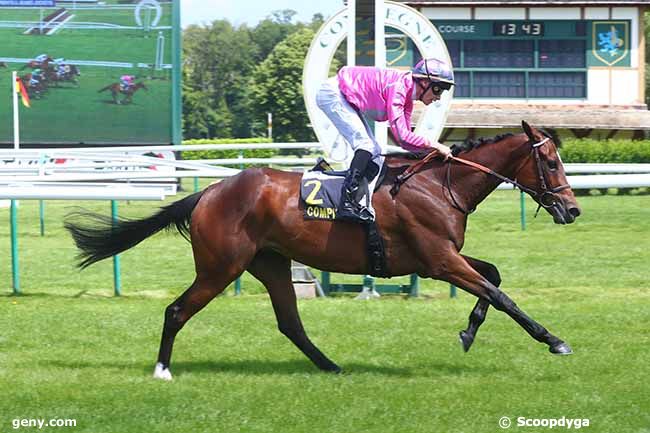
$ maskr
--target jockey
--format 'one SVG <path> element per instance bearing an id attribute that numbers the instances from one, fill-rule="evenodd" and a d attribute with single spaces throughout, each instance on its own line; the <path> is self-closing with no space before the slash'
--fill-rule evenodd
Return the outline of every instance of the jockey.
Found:
<path id="1" fill-rule="evenodd" d="M 35 61 L 40 64 L 44 63 L 49 57 L 47 54 L 41 54 L 35 57 Z"/>
<path id="2" fill-rule="evenodd" d="M 120 77 L 120 84 L 121 90 L 125 91 L 129 89 L 130 87 L 134 85 L 135 76 L 131 75 L 124 75 Z"/>
<path id="3" fill-rule="evenodd" d="M 410 124 L 414 101 L 419 100 L 427 105 L 440 99 L 443 92 L 450 89 L 454 84 L 454 76 L 449 63 L 432 58 L 419 61 L 411 71 L 403 71 L 370 67 L 342 67 L 336 77 L 328 79 L 321 87 L 316 96 L 318 106 L 324 112 L 355 152 L 342 187 L 339 217 L 372 221 L 374 217 L 369 209 L 358 204 L 355 197 L 362 179 L 366 177 L 370 183 L 377 174 L 383 162 L 383 149 L 376 140 L 367 120 L 388 121 L 393 135 L 400 146 L 409 151 L 436 149 L 446 160 L 451 152 L 448 147 L 413 133 Z"/>
<path id="4" fill-rule="evenodd" d="M 30 81 L 29 84 L 31 86 L 38 86 L 42 78 L 42 70 L 39 68 L 32 70 Z"/>
<path id="5" fill-rule="evenodd" d="M 56 67 L 56 72 L 58 77 L 63 77 L 66 73 L 67 66 L 65 63 L 65 58 L 58 58 L 53 60 Z"/>

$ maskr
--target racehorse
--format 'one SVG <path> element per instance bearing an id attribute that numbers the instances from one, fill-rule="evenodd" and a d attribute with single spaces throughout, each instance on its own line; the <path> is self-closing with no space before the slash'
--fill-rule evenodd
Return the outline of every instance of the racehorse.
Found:
<path id="1" fill-rule="evenodd" d="M 125 90 L 123 90 L 119 83 L 113 83 L 99 90 L 98 93 L 105 91 L 110 89 L 114 103 L 118 104 L 122 104 L 131 103 L 132 101 L 133 94 L 137 92 L 141 88 L 145 90 L 148 90 L 143 82 L 139 82 Z M 120 102 L 118 99 L 118 95 L 119 93 L 126 95 Z"/>
<path id="2" fill-rule="evenodd" d="M 262 282 L 268 290 L 280 329 L 320 370 L 339 372 L 340 368 L 320 351 L 309 339 L 300 320 L 291 279 L 291 259 L 325 271 L 358 274 L 369 273 L 369 263 L 365 247 L 365 231 L 361 224 L 346 221 L 304 220 L 299 197 L 301 175 L 267 168 L 251 168 L 167 206 L 148 218 L 113 222 L 109 217 L 83 212 L 70 215 L 65 223 L 79 248 L 82 268 L 128 249 L 162 229 L 174 226 L 191 242 L 197 275 L 190 287 L 166 308 L 161 342 L 154 377 L 168 380 L 172 378 L 169 367 L 175 336 L 188 321 L 246 270 Z M 500 288 L 500 276 L 496 267 L 484 261 L 461 254 L 468 214 L 507 177 L 530 195 L 560 224 L 570 224 L 581 214 L 575 197 L 568 184 L 555 142 L 549 135 L 522 122 L 524 133 L 497 137 L 444 163 L 428 156 L 416 161 L 397 155 L 386 156 L 387 176 L 373 197 L 379 230 L 385 241 L 386 263 L 391 276 L 416 273 L 420 276 L 447 281 L 478 297 L 467 327 L 460 335 L 464 350 L 469 350 L 490 305 L 506 313 L 537 341 L 547 344 L 552 354 L 569 354 L 573 352 L 566 343 L 528 316 Z M 398 190 L 390 186 L 399 180 L 403 182 Z"/>
<path id="3" fill-rule="evenodd" d="M 49 67 L 49 63 L 53 61 L 52 57 L 47 57 L 46 59 L 41 62 L 37 61 L 38 60 L 33 60 L 24 65 L 21 69 L 22 70 L 29 68 L 33 69 L 38 68 L 45 70 Z"/>
<path id="4" fill-rule="evenodd" d="M 47 80 L 53 82 L 57 88 L 60 82 L 72 82 L 73 84 L 78 86 L 78 82 L 77 77 L 81 75 L 76 65 L 65 65 L 65 72 L 61 75 L 57 74 L 56 68 L 53 69 L 51 68 L 46 71 Z"/>
<path id="5" fill-rule="evenodd" d="M 27 90 L 28 94 L 30 98 L 39 99 L 42 95 L 47 89 L 47 83 L 44 77 L 40 80 L 38 84 L 32 84 L 31 81 L 32 77 L 32 73 L 28 73 L 20 77 L 20 79 Z"/>

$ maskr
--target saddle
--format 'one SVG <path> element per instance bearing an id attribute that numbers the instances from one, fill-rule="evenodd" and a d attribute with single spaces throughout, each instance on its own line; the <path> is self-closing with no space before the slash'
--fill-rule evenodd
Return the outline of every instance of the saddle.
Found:
<path id="1" fill-rule="evenodd" d="M 334 171 L 330 165 L 323 158 L 319 158 L 317 163 L 311 170 L 304 173 L 301 182 L 300 194 L 303 207 L 303 218 L 309 220 L 338 220 L 338 207 L 341 201 L 341 191 L 346 171 Z M 384 243 L 375 221 L 369 221 L 358 220 L 357 222 L 363 225 L 366 233 L 366 246 L 370 267 L 367 273 L 374 276 L 381 277 L 389 276 L 385 256 Z M 364 178 L 359 187 L 357 198 L 363 206 L 370 207 L 370 203 L 368 187 L 368 180 Z M 373 193 L 381 186 L 386 174 L 385 164 L 380 171 Z"/>

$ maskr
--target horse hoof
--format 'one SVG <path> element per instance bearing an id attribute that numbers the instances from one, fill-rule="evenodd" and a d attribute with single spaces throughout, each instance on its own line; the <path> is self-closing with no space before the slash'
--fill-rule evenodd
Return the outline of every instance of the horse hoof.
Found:
<path id="1" fill-rule="evenodd" d="M 153 375 L 154 378 L 157 379 L 168 381 L 172 381 L 172 376 L 170 371 L 168 368 L 164 368 L 162 362 L 161 364 L 160 362 L 156 364 Z"/>
<path id="2" fill-rule="evenodd" d="M 553 354 L 558 355 L 569 355 L 573 353 L 573 352 L 569 345 L 563 342 L 559 343 L 554 346 L 549 347 L 549 351 Z"/>
<path id="3" fill-rule="evenodd" d="M 324 371 L 324 372 L 336 374 L 340 374 L 342 371 L 342 370 L 338 365 L 334 364 L 320 368 Z"/>
<path id="4" fill-rule="evenodd" d="M 473 342 L 473 338 L 468 334 L 464 331 L 459 332 L 459 340 L 463 348 L 464 352 L 468 352 Z"/>

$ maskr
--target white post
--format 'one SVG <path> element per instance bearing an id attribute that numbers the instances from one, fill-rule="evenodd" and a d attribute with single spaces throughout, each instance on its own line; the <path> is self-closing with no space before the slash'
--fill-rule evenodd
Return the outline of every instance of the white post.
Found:
<path id="1" fill-rule="evenodd" d="M 356 0 L 348 0 L 347 12 L 348 18 L 347 48 L 347 66 L 352 66 L 356 65 Z"/>
<path id="2" fill-rule="evenodd" d="M 155 66 L 154 65 L 155 70 L 162 70 L 163 59 L 164 51 L 164 41 L 165 39 L 162 31 L 159 31 L 157 40 Z"/>
<path id="3" fill-rule="evenodd" d="M 20 140 L 19 133 L 19 114 L 17 86 L 17 72 L 12 70 L 12 82 L 13 106 L 13 120 L 14 142 L 14 149 L 19 149 L 19 144 Z"/>
<path id="4" fill-rule="evenodd" d="M 374 21 L 375 45 L 375 67 L 386 68 L 386 57 L 385 34 L 385 5 L 384 0 L 375 0 L 375 17 Z"/>
<path id="5" fill-rule="evenodd" d="M 386 68 L 386 56 L 385 33 L 385 14 L 386 9 L 384 0 L 374 0 L 375 4 L 374 8 L 375 10 L 374 26 L 375 40 L 375 54 L 374 58 L 376 67 L 382 68 Z M 380 145 L 385 148 L 387 142 L 388 126 L 386 122 L 375 122 L 375 136 Z"/>
<path id="6" fill-rule="evenodd" d="M 272 113 L 268 112 L 270 113 L 267 113 L 267 135 L 268 139 L 272 141 L 272 136 L 273 138 L 272 131 Z"/>

